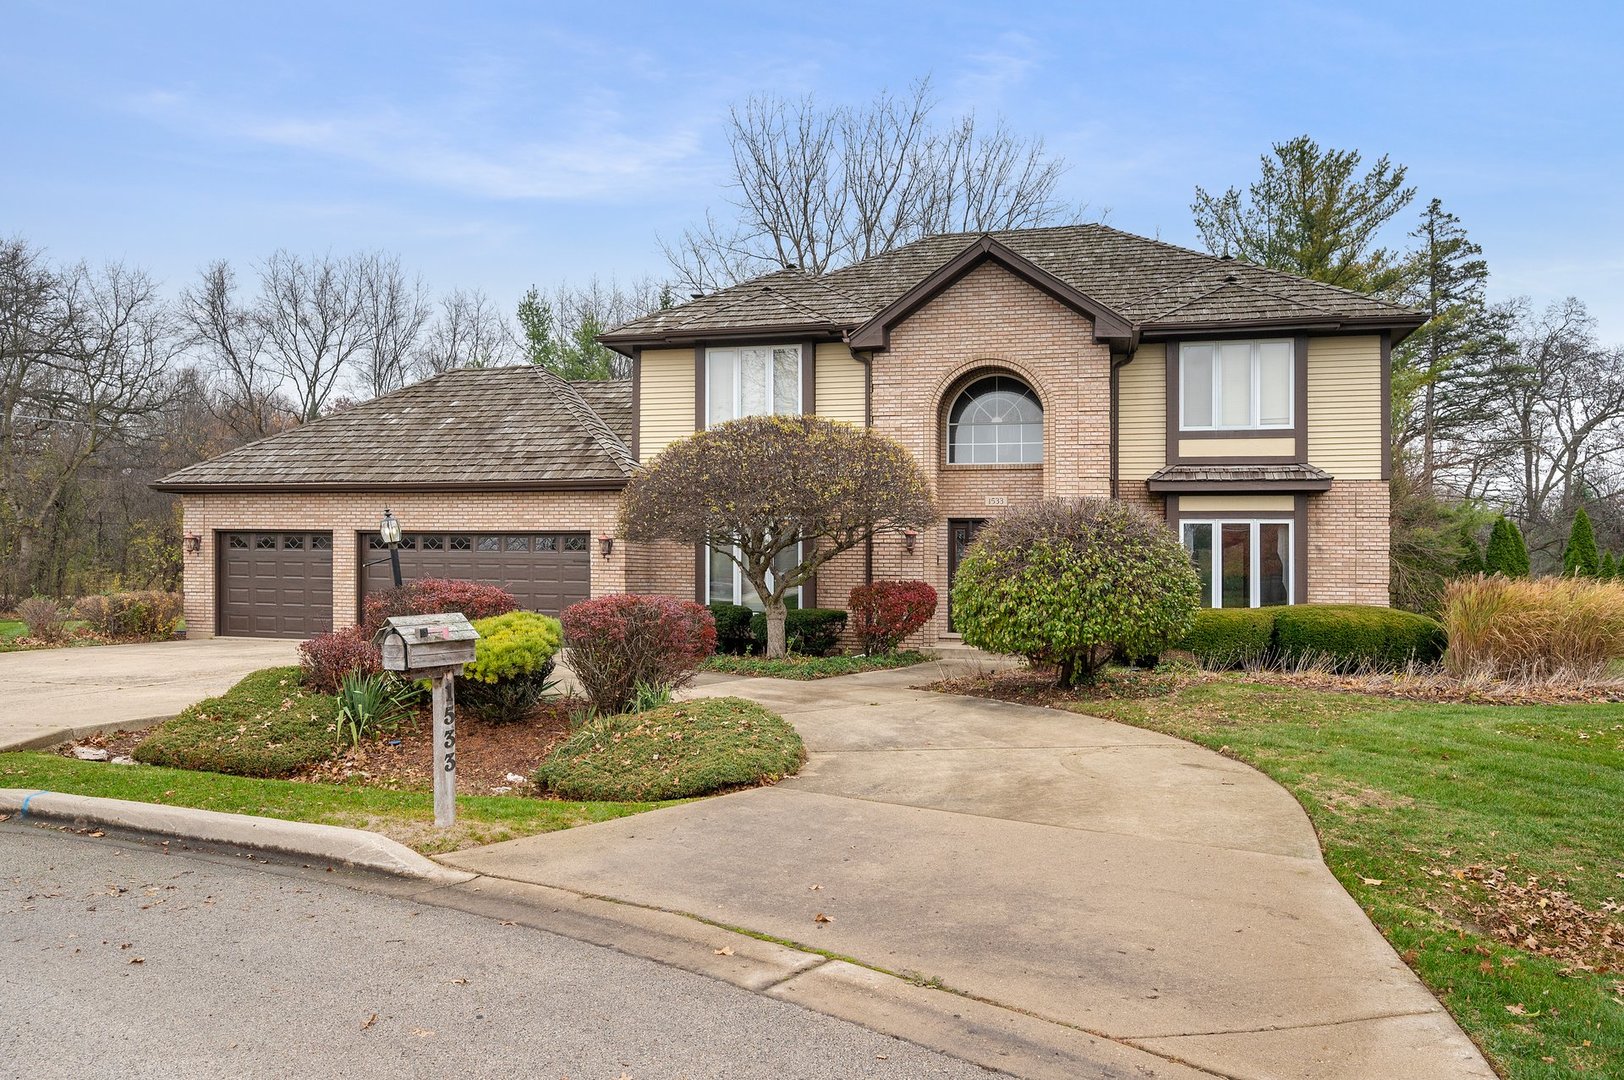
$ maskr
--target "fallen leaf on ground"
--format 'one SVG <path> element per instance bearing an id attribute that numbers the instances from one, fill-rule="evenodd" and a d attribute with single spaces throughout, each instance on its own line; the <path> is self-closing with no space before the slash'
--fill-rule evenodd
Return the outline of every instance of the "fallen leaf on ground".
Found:
<path id="1" fill-rule="evenodd" d="M 734 950 L 729 946 L 725 946 L 714 951 L 716 955 L 729 956 L 734 955 Z"/>
<path id="2" fill-rule="evenodd" d="M 133 957 L 128 963 L 132 965 L 137 965 L 144 964 L 144 958 L 140 957 Z"/>
<path id="3" fill-rule="evenodd" d="M 1365 885 L 1374 887 L 1383 885 L 1385 880 L 1366 877 L 1362 877 L 1361 880 Z"/>
<path id="4" fill-rule="evenodd" d="M 361 1025 L 360 1029 L 364 1031 L 369 1029 L 377 1023 L 378 1019 L 378 1014 L 372 1013 Z"/>
<path id="5" fill-rule="evenodd" d="M 413 1028 L 410 1033 L 416 1037 L 422 1038 L 431 1037 L 436 1033 L 432 1030 L 417 1028 Z"/>
<path id="6" fill-rule="evenodd" d="M 826 916 L 824 913 L 820 912 L 814 916 L 814 922 L 820 924 L 830 923 L 834 921 L 832 917 Z"/>

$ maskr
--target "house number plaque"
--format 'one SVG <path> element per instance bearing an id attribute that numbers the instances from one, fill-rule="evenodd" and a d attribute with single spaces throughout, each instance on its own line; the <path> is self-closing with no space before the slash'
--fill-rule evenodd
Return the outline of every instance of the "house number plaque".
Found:
<path id="1" fill-rule="evenodd" d="M 1008 496 L 1000 495 L 990 495 L 985 497 L 984 504 L 989 507 L 1000 507 L 1007 506 L 1009 501 Z"/>

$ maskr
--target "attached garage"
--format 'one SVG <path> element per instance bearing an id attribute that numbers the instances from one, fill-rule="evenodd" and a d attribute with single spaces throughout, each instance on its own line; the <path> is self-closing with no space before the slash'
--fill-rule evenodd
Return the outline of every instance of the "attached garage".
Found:
<path id="1" fill-rule="evenodd" d="M 231 531 L 217 536 L 218 561 L 219 633 L 234 636 L 282 638 L 304 638 L 333 629 L 333 603 L 332 534 L 327 532 L 287 531 Z"/>
<path id="2" fill-rule="evenodd" d="M 587 532 L 507 533 L 455 532 L 403 533 L 399 551 L 403 581 L 432 577 L 469 580 L 497 585 L 512 592 L 523 609 L 556 615 L 572 604 L 591 596 L 590 536 Z M 391 587 L 394 581 L 385 543 L 374 534 L 361 540 L 362 596 Z"/>
<path id="3" fill-rule="evenodd" d="M 401 563 L 404 578 L 447 577 L 493 583 L 509 589 L 525 609 L 555 614 L 577 601 L 627 589 L 627 550 L 614 542 L 620 491 L 636 465 L 627 447 L 632 411 L 630 382 L 571 383 L 533 365 L 452 371 L 183 469 L 153 486 L 182 495 L 187 633 L 301 638 L 356 623 L 365 594 L 393 584 L 387 553 L 376 533 L 386 507 L 403 525 Z"/>

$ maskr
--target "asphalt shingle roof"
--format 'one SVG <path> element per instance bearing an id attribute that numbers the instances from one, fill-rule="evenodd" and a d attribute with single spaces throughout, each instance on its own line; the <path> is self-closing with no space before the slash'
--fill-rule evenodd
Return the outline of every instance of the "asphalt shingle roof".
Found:
<path id="1" fill-rule="evenodd" d="M 772 327 L 820 327 L 845 331 L 859 326 L 986 235 L 1141 328 L 1176 329 L 1182 325 L 1390 318 L 1398 322 L 1419 320 L 1416 312 L 1363 294 L 1257 266 L 1194 251 L 1096 224 L 931 236 L 820 276 L 797 270 L 780 270 L 624 324 L 605 336 L 612 342 L 651 340 Z"/>
<path id="2" fill-rule="evenodd" d="M 410 486 L 475 487 L 493 485 L 512 487 L 603 482 L 606 487 L 623 480 L 635 466 L 626 445 L 631 427 L 631 387 L 628 380 L 599 383 L 569 383 L 538 367 L 526 366 L 451 371 L 349 409 L 244 446 L 166 476 L 154 486 L 162 490 L 225 488 L 310 488 Z"/>

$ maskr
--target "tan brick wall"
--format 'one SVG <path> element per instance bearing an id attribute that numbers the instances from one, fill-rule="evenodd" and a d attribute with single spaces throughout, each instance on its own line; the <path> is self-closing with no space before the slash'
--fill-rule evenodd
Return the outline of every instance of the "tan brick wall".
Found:
<path id="1" fill-rule="evenodd" d="M 1308 603 L 1354 603 L 1387 606 L 1389 602 L 1390 493 L 1385 480 L 1335 480 L 1330 491 L 1310 497 L 1308 501 Z"/>
<path id="2" fill-rule="evenodd" d="M 610 557 L 601 554 L 596 537 L 616 534 L 618 492 L 498 492 L 436 493 L 371 491 L 313 494 L 212 494 L 183 496 L 184 532 L 201 536 L 202 551 L 184 554 L 183 584 L 188 637 L 211 637 L 215 631 L 217 534 L 223 531 L 289 529 L 332 530 L 334 627 L 354 625 L 358 600 L 358 534 L 374 532 L 385 507 L 392 509 L 407 531 L 446 529 L 527 531 L 586 530 L 592 534 L 591 592 L 594 597 L 626 590 L 629 545 L 617 542 Z"/>
<path id="3" fill-rule="evenodd" d="M 631 592 L 664 595 L 686 600 L 694 600 L 696 595 L 696 556 L 694 547 L 667 541 L 631 545 L 627 573 L 627 590 Z"/>
<path id="4" fill-rule="evenodd" d="M 872 413 L 874 428 L 901 441 L 922 463 L 939 496 L 943 520 L 920 537 L 913 555 L 905 554 L 900 536 L 884 536 L 875 540 L 874 577 L 924 578 L 942 595 L 937 617 L 921 636 L 920 644 L 930 645 L 946 633 L 948 518 L 994 518 L 1008 508 L 1043 497 L 1107 496 L 1110 488 L 1110 410 L 1109 349 L 1093 341 L 1091 322 L 995 264 L 979 266 L 892 330 L 890 351 L 874 354 L 872 374 Z M 945 464 L 945 413 L 966 379 L 979 372 L 1013 373 L 1031 386 L 1044 405 L 1045 462 L 1039 467 L 951 466 Z M 1006 505 L 988 506 L 988 497 L 1007 499 Z"/>

